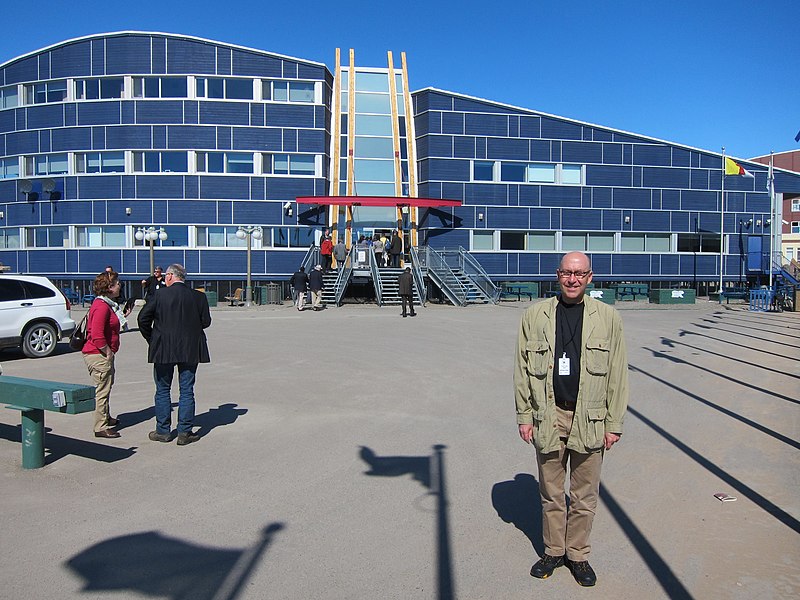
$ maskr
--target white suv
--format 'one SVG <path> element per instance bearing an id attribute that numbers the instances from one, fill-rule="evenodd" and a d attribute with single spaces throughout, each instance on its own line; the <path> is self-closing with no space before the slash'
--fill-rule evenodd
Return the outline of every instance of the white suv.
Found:
<path id="1" fill-rule="evenodd" d="M 75 321 L 70 318 L 70 304 L 62 292 L 46 277 L 21 275 L 12 275 L 0 274 L 0 348 L 21 347 L 25 355 L 32 358 L 46 357 L 53 353 L 59 340 L 70 336 L 75 328 Z"/>

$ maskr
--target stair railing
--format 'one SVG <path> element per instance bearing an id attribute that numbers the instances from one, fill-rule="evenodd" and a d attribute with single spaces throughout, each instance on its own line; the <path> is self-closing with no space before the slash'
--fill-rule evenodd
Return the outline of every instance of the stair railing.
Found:
<path id="1" fill-rule="evenodd" d="M 438 286 L 449 300 L 456 306 L 465 306 L 467 297 L 467 291 L 455 275 L 448 264 L 444 256 L 429 246 L 425 246 L 425 252 L 420 254 L 421 261 L 427 269 L 428 275 Z"/>
<path id="2" fill-rule="evenodd" d="M 334 300 L 336 306 L 341 306 L 343 297 L 349 281 L 351 277 L 353 269 L 353 264 L 355 259 L 354 250 L 355 246 L 351 246 L 349 253 L 345 260 L 341 262 L 338 271 L 338 275 L 334 285 Z"/>
<path id="3" fill-rule="evenodd" d="M 306 273 L 310 273 L 311 270 L 318 264 L 320 264 L 319 259 L 320 256 L 319 251 L 319 246 L 311 245 L 308 250 L 302 261 L 300 266 L 304 267 Z"/>
<path id="4" fill-rule="evenodd" d="M 382 306 L 383 304 L 383 292 L 382 281 L 380 277 L 380 272 L 374 252 L 370 251 L 368 253 L 368 262 L 375 290 L 377 305 Z"/>
<path id="5" fill-rule="evenodd" d="M 410 251 L 412 272 L 414 280 L 420 299 L 421 305 L 425 305 L 427 298 L 427 293 L 421 267 L 419 253 L 416 247 L 411 246 Z"/>
<path id="6" fill-rule="evenodd" d="M 477 260 L 464 248 L 459 245 L 459 261 L 462 272 L 477 286 L 490 302 L 497 304 L 499 300 L 501 289 L 492 282 L 488 275 Z"/>

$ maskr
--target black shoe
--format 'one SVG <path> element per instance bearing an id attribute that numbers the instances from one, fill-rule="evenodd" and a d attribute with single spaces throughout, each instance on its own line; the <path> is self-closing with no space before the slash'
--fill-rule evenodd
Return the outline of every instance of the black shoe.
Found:
<path id="1" fill-rule="evenodd" d="M 405 318 L 408 316 L 405 314 L 400 315 L 404 318 Z"/>
<path id="2" fill-rule="evenodd" d="M 112 429 L 105 429 L 94 433 L 94 436 L 100 438 L 118 438 L 122 436 L 117 432 Z"/>
<path id="3" fill-rule="evenodd" d="M 414 317 L 417 316 L 417 313 L 413 312 L 411 314 L 410 312 L 410 317 Z"/>
<path id="4" fill-rule="evenodd" d="M 595 573 L 587 561 L 568 561 L 566 563 L 577 583 L 585 587 L 595 586 L 597 578 Z"/>
<path id="5" fill-rule="evenodd" d="M 161 434 L 156 431 L 151 431 L 148 435 L 149 439 L 152 441 L 167 443 L 171 442 L 173 438 L 169 433 L 165 434 Z"/>
<path id="6" fill-rule="evenodd" d="M 177 445 L 181 446 L 190 444 L 199 440 L 201 436 L 191 432 L 186 433 L 179 433 L 177 440 Z"/>
<path id="7" fill-rule="evenodd" d="M 544 554 L 538 562 L 533 565 L 530 572 L 531 576 L 542 579 L 545 579 L 551 576 L 556 568 L 564 565 L 564 556 L 555 557 L 545 554 Z"/>

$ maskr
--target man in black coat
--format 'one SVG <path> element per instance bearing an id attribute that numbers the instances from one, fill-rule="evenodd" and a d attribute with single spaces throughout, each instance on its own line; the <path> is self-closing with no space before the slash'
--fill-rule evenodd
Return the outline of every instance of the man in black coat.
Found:
<path id="1" fill-rule="evenodd" d="M 290 282 L 295 292 L 296 297 L 295 299 L 297 310 L 301 312 L 304 308 L 308 289 L 309 277 L 305 272 L 305 268 L 301 266 L 298 271 L 294 273 L 290 280 Z"/>
<path id="2" fill-rule="evenodd" d="M 322 291 L 324 287 L 324 281 L 322 267 L 321 265 L 317 265 L 308 276 L 309 282 L 309 289 L 312 295 L 312 302 L 313 310 L 317 311 L 321 310 Z"/>
<path id="3" fill-rule="evenodd" d="M 412 317 L 416 316 L 413 301 L 413 278 L 410 267 L 406 267 L 403 273 L 399 277 L 398 281 L 399 287 L 399 294 L 401 298 L 402 308 L 402 317 L 407 317 L 407 305 L 410 306 L 410 316 Z"/>
<path id="4" fill-rule="evenodd" d="M 394 268 L 398 268 L 401 266 L 400 262 L 401 256 L 403 253 L 403 242 L 396 229 L 392 234 L 390 242 L 389 252 L 390 260 L 390 266 Z"/>
<path id="5" fill-rule="evenodd" d="M 195 411 L 194 386 L 198 364 L 211 362 L 204 329 L 210 326 L 211 319 L 208 301 L 204 293 L 192 289 L 185 284 L 186 270 L 181 264 L 172 264 L 167 268 L 165 276 L 166 285 L 145 304 L 138 316 L 138 324 L 141 334 L 149 344 L 148 361 L 154 364 L 154 376 L 156 384 L 155 401 L 156 430 L 149 433 L 149 438 L 154 441 L 171 442 L 171 401 L 170 390 L 175 368 L 178 369 L 180 393 L 178 411 L 178 445 L 185 445 L 199 440 L 199 436 L 192 432 Z"/>

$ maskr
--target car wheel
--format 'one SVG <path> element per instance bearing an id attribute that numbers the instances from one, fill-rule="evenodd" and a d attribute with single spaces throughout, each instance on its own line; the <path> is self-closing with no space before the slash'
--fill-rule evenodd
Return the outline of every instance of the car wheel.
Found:
<path id="1" fill-rule="evenodd" d="M 37 323 L 27 329 L 23 334 L 22 349 L 26 356 L 32 358 L 41 358 L 51 355 L 55 350 L 58 339 L 57 331 L 53 326 L 47 323 Z"/>

